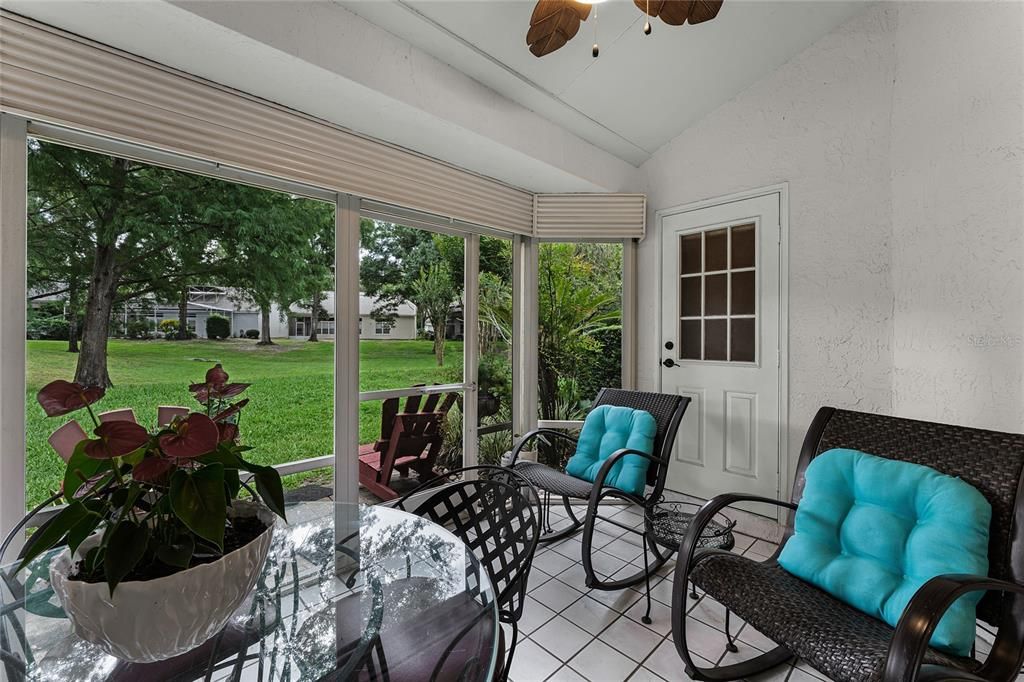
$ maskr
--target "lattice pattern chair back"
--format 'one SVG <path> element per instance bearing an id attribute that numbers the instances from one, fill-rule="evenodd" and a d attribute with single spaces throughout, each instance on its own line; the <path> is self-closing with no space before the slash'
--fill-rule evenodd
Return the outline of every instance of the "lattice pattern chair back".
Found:
<path id="1" fill-rule="evenodd" d="M 989 552 L 989 577 L 1024 584 L 1024 448 L 1024 435 L 999 432 L 825 407 L 819 411 L 805 438 L 797 471 L 792 501 L 798 503 L 803 493 L 805 468 L 814 457 L 832 448 L 851 448 L 886 458 L 920 464 L 961 479 L 978 489 L 992 505 Z M 993 625 L 998 623 L 1007 602 L 997 593 L 989 592 L 982 599 L 977 608 L 978 617 Z"/>
<path id="2" fill-rule="evenodd" d="M 685 398 L 678 395 L 607 388 L 603 388 L 595 399 L 594 407 L 609 405 L 618 406 L 647 411 L 654 417 L 657 427 L 652 455 L 669 462 L 674 441 L 673 437 L 678 428 L 684 412 L 679 409 Z M 652 462 L 647 470 L 647 484 L 656 488 L 652 496 L 657 497 L 662 491 L 667 473 L 667 467 L 658 465 Z"/>
<path id="3" fill-rule="evenodd" d="M 516 474 L 505 469 L 483 467 L 476 470 L 476 480 L 463 480 L 444 486 L 416 505 L 415 513 L 443 526 L 462 539 L 480 560 L 492 582 L 503 620 L 517 620 L 521 616 L 527 581 L 540 530 L 538 513 L 539 499 L 531 485 Z M 441 480 L 447 481 L 452 474 L 464 474 L 473 468 L 450 474 Z"/>

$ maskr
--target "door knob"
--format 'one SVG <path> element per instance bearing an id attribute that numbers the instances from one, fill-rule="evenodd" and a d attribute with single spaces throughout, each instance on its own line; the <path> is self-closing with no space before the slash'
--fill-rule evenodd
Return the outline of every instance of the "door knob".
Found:
<path id="1" fill-rule="evenodd" d="M 664 366 L 670 368 L 676 366 L 676 365 L 675 361 L 671 358 L 666 358 L 662 363 Z"/>

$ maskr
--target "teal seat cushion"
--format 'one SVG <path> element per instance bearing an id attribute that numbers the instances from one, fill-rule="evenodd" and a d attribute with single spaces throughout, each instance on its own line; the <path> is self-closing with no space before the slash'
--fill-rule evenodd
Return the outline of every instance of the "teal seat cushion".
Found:
<path id="1" fill-rule="evenodd" d="M 806 486 L 795 517 L 795 533 L 785 545 L 777 561 L 786 570 L 864 612 L 895 627 L 904 610 L 916 591 L 933 576 L 957 573 L 987 575 L 991 506 L 981 493 L 969 484 L 921 465 L 887 459 L 848 449 L 832 449 L 816 457 L 806 469 Z M 931 641 L 932 647 L 962 656 L 969 656 L 975 637 L 975 608 L 983 593 L 971 593 L 956 601 L 939 623 Z"/>
<path id="2" fill-rule="evenodd" d="M 580 479 L 594 482 L 605 460 L 620 449 L 632 449 L 652 455 L 656 429 L 656 423 L 652 415 L 645 411 L 620 406 L 602 405 L 592 410 L 586 417 L 578 442 L 576 451 L 566 464 L 566 473 Z M 605 481 L 606 485 L 638 496 L 643 494 L 650 460 L 635 454 L 628 454 L 613 465 Z"/>

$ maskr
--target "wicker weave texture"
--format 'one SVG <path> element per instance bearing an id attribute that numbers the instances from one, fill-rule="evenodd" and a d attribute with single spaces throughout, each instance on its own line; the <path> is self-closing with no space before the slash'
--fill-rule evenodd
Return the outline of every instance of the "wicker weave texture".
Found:
<path id="1" fill-rule="evenodd" d="M 1011 545 L 1013 538 L 1013 519 L 1017 501 L 1017 492 L 1024 469 L 1024 435 L 1006 433 L 837 409 L 828 422 L 820 439 L 815 454 L 834 448 L 851 448 L 882 457 L 920 464 L 961 479 L 977 488 L 991 504 L 993 513 L 990 534 L 989 555 L 989 576 L 1019 583 L 1024 582 L 1021 566 L 1015 571 L 1011 564 Z M 1004 604 L 995 593 L 985 595 L 978 607 L 978 617 L 992 624 L 996 624 Z"/>
<path id="2" fill-rule="evenodd" d="M 519 473 L 537 488 L 551 493 L 557 496 L 565 496 L 580 499 L 588 499 L 593 487 L 591 483 L 568 475 L 540 463 L 526 461 L 516 462 L 515 471 Z"/>
<path id="3" fill-rule="evenodd" d="M 738 555 L 706 553 L 699 554 L 691 576 L 696 585 L 721 602 L 763 634 L 782 645 L 833 680 L 849 682 L 875 682 L 881 679 L 893 631 L 890 626 L 853 608 L 786 572 L 773 561 L 761 563 Z M 979 666 L 973 659 L 955 658 L 930 649 L 923 662 L 941 664 L 972 671 Z"/>

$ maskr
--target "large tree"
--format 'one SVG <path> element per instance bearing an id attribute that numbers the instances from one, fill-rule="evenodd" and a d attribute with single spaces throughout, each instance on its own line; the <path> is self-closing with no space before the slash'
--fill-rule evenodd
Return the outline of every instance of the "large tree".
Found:
<path id="1" fill-rule="evenodd" d="M 244 275 L 250 291 L 262 303 L 294 296 L 285 284 L 305 261 L 296 252 L 309 247 L 308 231 L 297 234 L 293 226 L 310 222 L 293 219 L 297 200 L 287 195 L 43 142 L 34 142 L 29 145 L 30 283 L 34 296 L 63 295 L 74 299 L 77 295 L 84 299 L 84 326 L 75 380 L 86 385 L 111 386 L 107 365 L 107 340 L 114 306 L 151 295 L 163 300 L 187 300 L 188 285 L 213 283 Z M 264 314 L 264 331 L 269 332 L 269 303 Z M 35 267 L 46 260 L 50 268 Z"/>

